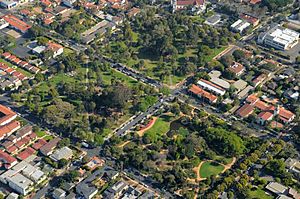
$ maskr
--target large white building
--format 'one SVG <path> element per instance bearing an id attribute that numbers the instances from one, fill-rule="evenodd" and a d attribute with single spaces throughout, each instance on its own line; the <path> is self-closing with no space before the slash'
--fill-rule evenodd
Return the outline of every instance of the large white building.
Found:
<path id="1" fill-rule="evenodd" d="M 259 35 L 258 39 L 258 43 L 266 45 L 274 48 L 280 50 L 287 50 L 292 48 L 296 45 L 297 45 L 299 38 L 299 33 L 295 31 L 285 28 L 282 27 L 278 25 L 272 28 L 268 31 Z"/>

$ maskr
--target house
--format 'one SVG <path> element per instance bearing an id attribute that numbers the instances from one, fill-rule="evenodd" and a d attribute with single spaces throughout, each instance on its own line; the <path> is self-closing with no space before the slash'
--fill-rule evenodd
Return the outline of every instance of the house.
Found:
<path id="1" fill-rule="evenodd" d="M 126 182 L 121 180 L 116 183 L 111 187 L 106 190 L 103 194 L 103 198 L 111 199 L 118 198 L 123 194 L 125 190 L 127 190 L 129 186 L 128 185 Z"/>
<path id="2" fill-rule="evenodd" d="M 289 170 L 290 171 L 296 173 L 300 173 L 300 161 L 296 159 L 290 158 L 288 158 L 285 162 L 286 166 Z"/>
<path id="3" fill-rule="evenodd" d="M 21 125 L 19 121 L 13 121 L 5 125 L 1 126 L 0 127 L 0 140 L 4 138 L 5 137 L 10 135 L 21 127 Z"/>
<path id="4" fill-rule="evenodd" d="M 68 160 L 72 158 L 73 154 L 72 150 L 68 147 L 66 146 L 60 149 L 57 149 L 54 153 L 50 155 L 50 158 L 55 161 L 60 161 L 58 160 L 64 159 Z"/>
<path id="5" fill-rule="evenodd" d="M 294 120 L 295 118 L 295 114 L 290 111 L 289 111 L 282 107 L 279 108 L 278 116 L 279 114 L 279 119 L 285 123 L 288 123 Z"/>
<path id="6" fill-rule="evenodd" d="M 17 2 L 13 0 L 1 0 L 0 2 L 0 6 L 6 9 L 10 9 L 16 7 L 17 6 Z"/>
<path id="7" fill-rule="evenodd" d="M 246 21 L 240 19 L 238 20 L 231 25 L 230 28 L 235 32 L 239 33 L 243 33 L 250 25 L 250 23 Z"/>
<path id="8" fill-rule="evenodd" d="M 264 124 L 268 121 L 271 121 L 273 119 L 274 115 L 272 112 L 266 111 L 264 112 L 262 112 L 258 114 L 257 123 L 259 123 L 261 125 L 266 125 Z"/>
<path id="9" fill-rule="evenodd" d="M 57 188 L 53 191 L 52 195 L 54 199 L 64 199 L 66 195 L 66 192 L 63 190 L 59 188 Z"/>
<path id="10" fill-rule="evenodd" d="M 260 21 L 259 18 L 253 16 L 248 14 L 243 13 L 243 14 L 240 15 L 240 18 L 248 22 L 254 27 L 258 25 Z"/>
<path id="11" fill-rule="evenodd" d="M 205 0 L 171 0 L 171 4 L 173 9 L 173 12 L 180 10 L 185 9 L 189 7 L 192 7 L 192 10 L 193 12 L 199 10 L 197 11 L 201 11 L 205 10 L 206 6 L 205 5 Z"/>
<path id="12" fill-rule="evenodd" d="M 47 156 L 51 154 L 56 147 L 58 143 L 61 139 L 57 137 L 51 140 L 46 144 L 39 149 L 39 150 L 43 155 Z"/>
<path id="13" fill-rule="evenodd" d="M 265 74 L 260 74 L 260 75 L 253 79 L 252 82 L 253 86 L 256 87 L 264 81 L 267 77 L 267 75 Z"/>
<path id="14" fill-rule="evenodd" d="M 1 30 L 9 26 L 9 23 L 7 22 L 2 18 L 0 18 L 0 30 Z"/>
<path id="15" fill-rule="evenodd" d="M 288 188 L 279 183 L 275 182 L 270 182 L 265 188 L 270 192 L 275 195 L 285 195 L 288 190 Z"/>
<path id="16" fill-rule="evenodd" d="M 15 193 L 11 193 L 5 198 L 8 199 L 18 199 L 19 197 L 19 195 Z"/>
<path id="17" fill-rule="evenodd" d="M 16 113 L 9 108 L 0 104 L 0 124 L 1 126 L 9 123 L 15 119 L 16 119 L 17 115 Z"/>
<path id="18" fill-rule="evenodd" d="M 2 151 L 0 151 L 0 161 L 5 168 L 8 169 L 12 167 L 17 164 L 17 159 L 11 156 L 7 153 Z"/>
<path id="19" fill-rule="evenodd" d="M 104 160 L 99 158 L 100 157 L 95 156 L 93 157 L 92 157 L 90 161 L 87 163 L 86 164 L 87 167 L 92 171 L 99 167 L 103 166 L 105 162 Z"/>
<path id="20" fill-rule="evenodd" d="M 210 103 L 216 103 L 218 98 L 218 97 L 208 92 L 193 84 L 189 90 L 189 91 L 191 94 L 208 101 Z"/>
<path id="21" fill-rule="evenodd" d="M 239 76 L 245 71 L 245 67 L 241 64 L 237 62 L 234 62 L 233 65 L 229 66 L 228 70 L 233 73 L 237 76 Z"/>
<path id="22" fill-rule="evenodd" d="M 31 27 L 31 25 L 29 25 L 23 21 L 14 16 L 15 15 L 10 14 L 8 15 L 3 16 L 3 19 L 9 23 L 10 27 L 11 27 L 23 33 L 27 32 Z"/>
<path id="23" fill-rule="evenodd" d="M 199 86 L 210 91 L 211 91 L 216 94 L 219 95 L 223 96 L 226 92 L 224 89 L 217 85 L 207 80 L 201 79 L 196 83 L 199 85 Z"/>
<path id="24" fill-rule="evenodd" d="M 26 195 L 31 191 L 33 190 L 33 186 L 34 182 L 20 173 L 14 170 L 8 170 L 0 176 L 0 181 L 6 184 L 8 184 L 8 186 L 18 193 L 25 196 Z"/>
<path id="25" fill-rule="evenodd" d="M 246 118 L 253 113 L 254 109 L 253 105 L 251 105 L 247 103 L 245 104 L 239 108 L 236 112 L 237 115 L 243 118 Z"/>
<path id="26" fill-rule="evenodd" d="M 207 18 L 205 22 L 205 24 L 212 26 L 214 26 L 218 24 L 221 20 L 221 15 L 217 14 L 216 14 L 212 16 Z"/>
<path id="27" fill-rule="evenodd" d="M 53 52 L 53 58 L 57 57 L 57 56 L 62 54 L 63 52 L 63 46 L 59 44 L 55 43 L 51 41 L 49 41 L 47 45 L 47 50 L 49 50 Z"/>
<path id="28" fill-rule="evenodd" d="M 77 1 L 75 0 L 62 0 L 62 3 L 65 5 L 69 7 L 73 7 L 73 4 Z"/>

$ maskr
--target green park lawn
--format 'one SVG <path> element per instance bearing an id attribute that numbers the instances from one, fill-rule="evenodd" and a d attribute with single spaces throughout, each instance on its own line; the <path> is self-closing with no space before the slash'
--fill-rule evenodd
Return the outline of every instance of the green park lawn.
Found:
<path id="1" fill-rule="evenodd" d="M 154 125 L 148 130 L 145 132 L 144 136 L 147 136 L 151 141 L 155 141 L 160 137 L 165 134 L 170 130 L 170 124 L 175 118 L 172 116 L 166 115 L 162 115 L 156 120 Z"/>
<path id="2" fill-rule="evenodd" d="M 274 199 L 274 197 L 270 195 L 268 195 L 261 189 L 255 189 L 257 190 L 253 190 L 249 191 L 249 196 L 250 194 L 251 198 L 256 199 Z"/>
<path id="3" fill-rule="evenodd" d="M 224 168 L 225 167 L 215 162 L 209 161 L 207 161 L 203 163 L 200 169 L 200 174 L 201 178 L 205 178 L 209 177 L 213 175 L 217 175 L 221 173 L 223 170 Z"/>

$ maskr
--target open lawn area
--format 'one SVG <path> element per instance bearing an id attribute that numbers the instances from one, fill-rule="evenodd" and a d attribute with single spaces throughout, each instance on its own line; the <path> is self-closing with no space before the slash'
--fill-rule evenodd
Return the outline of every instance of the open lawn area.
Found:
<path id="1" fill-rule="evenodd" d="M 174 116 L 170 115 L 163 115 L 156 119 L 154 126 L 145 132 L 144 136 L 148 137 L 152 142 L 156 141 L 159 137 L 167 133 L 170 129 L 170 124 L 175 118 Z"/>
<path id="2" fill-rule="evenodd" d="M 113 69 L 109 72 L 103 72 L 102 77 L 103 82 L 105 85 L 109 85 L 111 84 L 111 80 L 114 78 L 116 78 L 120 80 L 126 84 L 127 86 L 132 87 L 137 84 L 138 84 L 138 81 L 134 80 L 134 79 L 127 76 Z"/>
<path id="3" fill-rule="evenodd" d="M 211 176 L 212 175 L 216 175 L 220 174 L 223 170 L 224 168 L 225 167 L 215 162 L 209 161 L 203 163 L 200 169 L 200 174 L 201 178 L 206 178 Z"/>
<path id="4" fill-rule="evenodd" d="M 249 193 L 252 199 L 274 199 L 274 197 L 270 195 L 268 195 L 261 189 L 257 189 L 255 190 L 251 190 Z"/>
<path id="5" fill-rule="evenodd" d="M 208 62 L 212 61 L 212 59 L 223 51 L 228 47 L 226 46 L 224 46 L 219 48 L 213 49 L 212 48 L 213 53 L 209 56 L 207 56 L 205 57 L 205 61 Z"/>

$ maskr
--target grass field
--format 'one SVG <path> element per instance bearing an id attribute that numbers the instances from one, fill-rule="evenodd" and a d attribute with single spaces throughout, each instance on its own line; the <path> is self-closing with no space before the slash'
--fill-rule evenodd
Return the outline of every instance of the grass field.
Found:
<path id="1" fill-rule="evenodd" d="M 212 59 L 227 48 L 227 46 L 224 46 L 219 48 L 213 49 L 212 48 L 213 52 L 210 56 L 206 56 L 205 59 L 206 62 L 208 62 L 212 61 Z"/>
<path id="2" fill-rule="evenodd" d="M 158 118 L 155 123 L 150 129 L 145 132 L 144 136 L 146 136 L 150 138 L 150 140 L 154 142 L 155 141 L 161 136 L 167 133 L 170 129 L 170 124 L 173 119 L 174 121 L 174 117 L 172 116 L 167 115 L 163 115 Z"/>
<path id="3" fill-rule="evenodd" d="M 264 191 L 260 189 L 255 189 L 257 190 L 252 190 L 249 192 L 249 196 L 250 195 L 252 199 L 274 199 L 274 197 L 270 195 L 267 195 Z"/>
<path id="4" fill-rule="evenodd" d="M 43 131 L 37 131 L 39 132 L 35 132 L 37 136 L 38 138 L 39 136 L 39 138 L 44 136 L 45 135 L 47 134 Z"/>
<path id="5" fill-rule="evenodd" d="M 201 167 L 200 170 L 200 175 L 202 178 L 206 178 L 211 176 L 212 175 L 217 175 L 221 173 L 223 170 L 224 168 L 225 167 L 217 163 L 213 162 L 209 161 L 211 162 L 204 162 Z"/>

